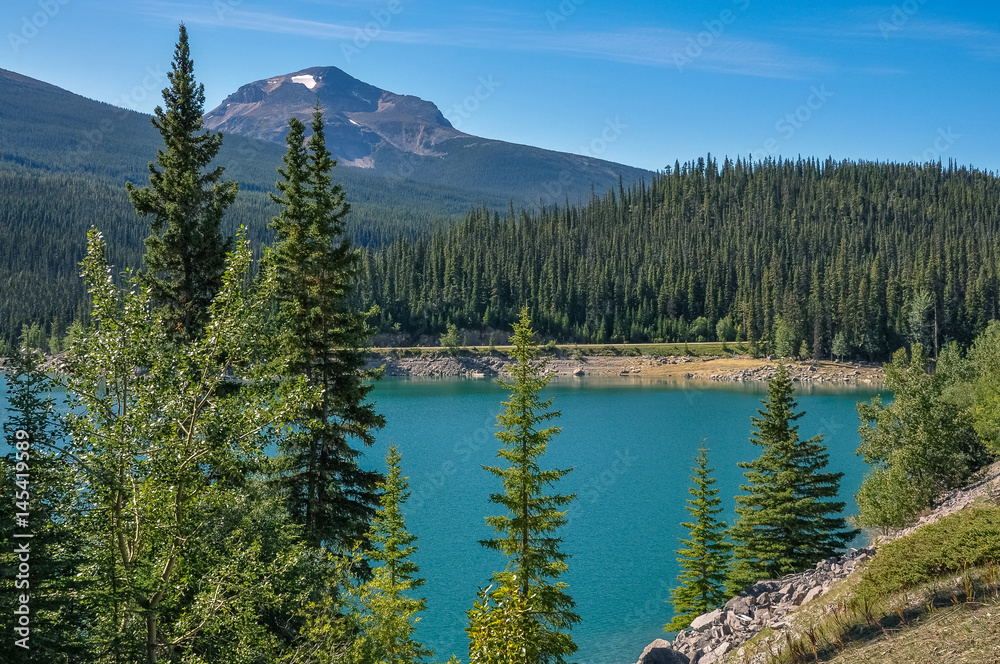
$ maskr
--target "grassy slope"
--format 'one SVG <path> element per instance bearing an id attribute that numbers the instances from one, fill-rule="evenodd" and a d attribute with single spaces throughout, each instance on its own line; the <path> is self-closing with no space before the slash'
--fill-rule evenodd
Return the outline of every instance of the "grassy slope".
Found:
<path id="1" fill-rule="evenodd" d="M 996 559 L 1000 546 L 1000 505 L 986 500 L 884 546 L 869 564 L 792 614 L 792 627 L 798 638 L 762 633 L 728 656 L 726 663 L 748 662 L 759 656 L 769 664 L 828 662 L 836 664 L 912 664 L 931 663 L 1000 664 L 1000 568 Z"/>

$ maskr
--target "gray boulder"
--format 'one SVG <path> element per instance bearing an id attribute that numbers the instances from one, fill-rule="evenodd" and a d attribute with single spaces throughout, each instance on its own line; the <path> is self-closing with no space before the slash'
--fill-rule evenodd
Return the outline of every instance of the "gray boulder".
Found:
<path id="1" fill-rule="evenodd" d="M 674 650 L 670 646 L 670 642 L 662 639 L 656 639 L 645 648 L 637 664 L 689 664 L 690 661 L 688 657 Z"/>

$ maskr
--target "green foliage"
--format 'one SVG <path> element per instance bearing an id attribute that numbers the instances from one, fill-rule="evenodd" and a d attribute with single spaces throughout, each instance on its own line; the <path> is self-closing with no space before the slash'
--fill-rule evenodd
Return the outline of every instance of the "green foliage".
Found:
<path id="1" fill-rule="evenodd" d="M 972 367 L 961 355 L 956 344 L 945 345 L 933 374 L 926 369 L 928 362 L 922 346 L 914 344 L 909 360 L 904 349 L 894 354 L 893 361 L 885 367 L 886 387 L 894 393 L 894 402 L 885 406 L 877 395 L 870 403 L 859 403 L 857 408 L 862 422 L 859 432 L 862 440 L 858 451 L 873 468 L 858 496 L 860 525 L 885 528 L 903 525 L 913 520 L 919 510 L 927 506 L 942 492 L 962 485 L 973 472 L 988 461 L 988 456 L 974 429 L 969 413 L 972 409 Z"/>
<path id="2" fill-rule="evenodd" d="M 765 407 L 752 421 L 756 429 L 750 441 L 764 449 L 755 461 L 738 463 L 749 483 L 740 487 L 747 495 L 736 496 L 738 519 L 729 533 L 734 543 L 733 562 L 727 585 L 729 592 L 734 594 L 760 579 L 773 579 L 811 567 L 818 560 L 833 555 L 857 534 L 849 531 L 843 518 L 832 516 L 844 510 L 844 503 L 829 500 L 837 497 L 842 473 L 822 472 L 829 460 L 820 435 L 804 441 L 799 441 L 797 420 L 805 413 L 795 411 L 797 404 L 793 397 L 793 384 L 784 365 L 779 363 L 777 375 L 769 383 Z"/>
<path id="3" fill-rule="evenodd" d="M 855 518 L 856 525 L 867 528 L 877 528 L 885 535 L 893 528 L 901 528 L 911 524 L 915 517 L 929 502 L 928 495 L 912 484 L 902 463 L 890 463 L 883 467 L 875 467 L 866 474 L 861 487 L 855 497 L 860 512 Z"/>
<path id="4" fill-rule="evenodd" d="M 782 358 L 787 358 L 792 356 L 794 351 L 792 331 L 784 320 L 779 319 L 775 327 L 774 340 L 774 351 L 776 356 Z"/>
<path id="5" fill-rule="evenodd" d="M 29 325 L 25 324 L 22 328 L 21 334 L 19 342 L 21 347 L 33 350 L 43 350 L 47 347 L 44 330 L 40 324 L 36 322 Z"/>
<path id="6" fill-rule="evenodd" d="M 798 353 L 798 357 L 803 360 L 810 358 L 810 352 L 809 347 L 806 341 L 802 340 L 799 347 Z"/>
<path id="7" fill-rule="evenodd" d="M 84 331 L 84 327 L 82 323 L 79 319 L 75 319 L 68 327 L 65 335 L 61 342 L 61 346 L 62 350 L 70 350 L 75 343 L 82 338 Z"/>
<path id="8" fill-rule="evenodd" d="M 734 325 L 731 316 L 726 316 L 725 318 L 720 318 L 716 324 L 716 336 L 718 341 L 723 342 L 728 342 L 735 341 L 738 335 L 738 331 Z"/>
<path id="9" fill-rule="evenodd" d="M 287 621 L 321 593 L 327 582 L 324 559 L 303 545 L 276 496 L 267 494 L 254 478 L 264 472 L 264 448 L 296 410 L 318 397 L 299 380 L 272 382 L 272 346 L 263 324 L 274 279 L 265 276 L 256 288 L 244 291 L 243 282 L 250 265 L 250 249 L 243 240 L 232 255 L 220 290 L 211 304 L 203 337 L 179 345 L 151 311 L 151 292 L 132 275 L 123 290 L 116 287 L 105 257 L 105 244 L 96 230 L 92 232 L 83 274 L 93 295 L 93 328 L 70 350 L 66 372 L 58 379 L 70 399 L 64 421 L 73 441 L 64 455 L 77 477 L 74 487 L 85 504 L 79 528 L 85 535 L 79 604 L 94 608 L 94 620 L 85 635 L 102 653 L 95 661 L 121 663 L 156 660 L 176 652 L 192 662 L 243 662 L 251 656 L 279 656 L 297 643 L 297 623 Z"/>
<path id="10" fill-rule="evenodd" d="M 698 316 L 692 323 L 688 331 L 688 336 L 691 341 L 701 343 L 707 341 L 711 335 L 711 323 L 705 316 Z"/>
<path id="11" fill-rule="evenodd" d="M 409 495 L 407 478 L 403 477 L 400 468 L 401 455 L 395 446 L 391 446 L 386 457 L 388 469 L 384 482 L 379 483 L 381 506 L 375 515 L 369 533 L 372 548 L 365 552 L 370 560 L 382 564 L 374 569 L 372 578 L 360 587 L 358 593 L 361 608 L 360 625 L 362 632 L 352 649 L 357 664 L 410 664 L 423 661 L 434 653 L 412 639 L 416 614 L 425 609 L 426 600 L 409 598 L 409 592 L 423 585 L 424 580 L 415 575 L 420 571 L 410 558 L 417 549 L 414 543 L 417 538 L 406 531 L 404 516 L 401 510 Z"/>
<path id="12" fill-rule="evenodd" d="M 53 330 L 47 342 L 47 348 L 50 353 L 54 355 L 60 353 L 62 349 L 62 341 L 55 327 L 53 325 Z"/>
<path id="13" fill-rule="evenodd" d="M 919 344 L 926 348 L 934 345 L 932 334 L 930 315 L 935 305 L 934 296 L 927 290 L 920 290 L 914 294 L 907 316 L 908 338 L 911 344 Z"/>
<path id="14" fill-rule="evenodd" d="M 150 186 L 141 189 L 127 182 L 128 193 L 138 215 L 150 218 L 150 234 L 146 239 L 145 280 L 151 290 L 153 306 L 162 308 L 164 323 L 171 332 L 181 338 L 197 338 L 206 323 L 211 300 L 221 287 L 226 255 L 232 240 L 224 240 L 220 228 L 224 211 L 236 200 L 237 182 L 221 182 L 224 166 L 210 168 L 222 145 L 222 134 L 208 132 L 200 134 L 205 99 L 203 85 L 195 84 L 185 25 L 181 24 L 171 71 L 167 74 L 171 85 L 163 91 L 165 109 L 157 105 L 152 122 L 163 138 L 165 149 L 158 150 L 156 163 L 149 163 Z"/>
<path id="15" fill-rule="evenodd" d="M 440 336 L 440 343 L 442 347 L 453 353 L 457 350 L 461 342 L 458 332 L 457 326 L 453 323 L 448 323 L 446 333 Z"/>
<path id="16" fill-rule="evenodd" d="M 724 603 L 727 596 L 725 588 L 731 545 L 725 541 L 726 527 L 724 522 L 717 520 L 716 515 L 723 511 L 717 489 L 711 488 L 716 480 L 711 475 L 713 469 L 708 468 L 707 450 L 703 443 L 696 460 L 695 475 L 691 477 L 694 485 L 688 488 L 694 500 L 688 498 L 686 507 L 695 521 L 680 524 L 690 531 L 689 538 L 680 540 L 684 547 L 676 552 L 681 557 L 677 559 L 683 571 L 678 577 L 679 586 L 670 591 L 674 615 L 672 621 L 665 626 L 665 631 L 676 631 L 688 627 L 694 618 L 716 608 Z"/>
<path id="17" fill-rule="evenodd" d="M 976 375 L 973 386 L 974 392 L 974 402 L 971 413 L 973 425 L 977 434 L 994 455 L 1000 456 L 1000 321 L 991 321 L 985 331 L 978 337 L 969 353 L 969 358 Z"/>
<path id="18" fill-rule="evenodd" d="M 469 636 L 469 664 L 534 664 L 541 661 L 542 652 L 539 645 L 542 635 L 541 626 L 535 618 L 534 595 L 523 595 L 516 574 L 503 574 L 497 589 L 493 591 L 491 586 L 481 590 L 477 599 L 468 614 L 469 626 L 466 630 Z"/>
<path id="19" fill-rule="evenodd" d="M 3 429 L 10 451 L 4 454 L 0 471 L 0 490 L 4 498 L 0 506 L 0 536 L 7 545 L 0 554 L 0 628 L 7 636 L 0 643 L 0 660 L 12 662 L 26 661 L 28 652 L 14 642 L 24 637 L 34 660 L 62 664 L 86 663 L 94 649 L 86 640 L 86 634 L 97 618 L 94 607 L 66 599 L 88 590 L 88 584 L 78 576 L 86 561 L 83 554 L 87 534 L 80 528 L 84 499 L 78 494 L 72 455 L 65 452 L 65 436 L 59 424 L 51 394 L 52 382 L 40 368 L 42 357 L 39 351 L 23 349 L 12 354 L 6 376 L 8 410 Z M 27 595 L 31 631 L 18 634 L 20 598 Z M 24 562 L 31 564 L 28 577 L 19 573 L 19 565 Z M 26 524 L 16 525 L 18 516 L 26 519 Z"/>
<path id="20" fill-rule="evenodd" d="M 851 349 L 848 343 L 846 333 L 842 331 L 840 331 L 834 336 L 831 349 L 832 354 L 840 361 L 851 354 Z"/>
<path id="21" fill-rule="evenodd" d="M 877 554 L 865 567 L 862 574 L 862 587 L 875 590 L 882 595 L 913 587 L 950 573 L 961 573 L 968 567 L 975 567 L 1000 561 L 1000 509 L 991 506 L 968 508 L 960 512 L 946 516 L 934 523 L 926 524 L 910 535 L 881 545 Z"/>
<path id="22" fill-rule="evenodd" d="M 448 322 L 470 331 L 514 323 L 522 306 L 528 305 L 539 333 L 564 343 L 691 341 L 719 336 L 719 321 L 729 319 L 756 355 L 762 339 L 771 339 L 779 318 L 789 327 L 793 343 L 790 356 L 806 338 L 815 360 L 828 357 L 836 334 L 841 334 L 837 357 L 849 358 L 857 349 L 878 360 L 910 338 L 908 319 L 916 293 L 931 293 L 927 341 L 953 339 L 968 344 L 997 312 L 1000 218 L 1000 179 L 994 174 L 949 167 L 808 160 L 751 162 L 709 159 L 673 166 L 646 183 L 592 198 L 583 206 L 563 206 L 499 215 L 487 208 L 470 211 L 464 223 L 441 227 L 428 234 L 365 253 L 358 301 L 380 305 L 379 327 L 385 331 L 398 321 L 411 339 L 444 333 Z"/>
<path id="23" fill-rule="evenodd" d="M 319 401 L 293 418 L 297 427 L 283 438 L 282 448 L 294 461 L 284 484 L 291 511 L 312 544 L 324 544 L 332 550 L 349 551 L 357 541 L 363 542 L 378 503 L 376 484 L 382 477 L 376 472 L 362 470 L 356 462 L 361 452 L 350 445 L 353 439 L 368 447 L 374 442 L 374 431 L 384 426 L 384 419 L 366 399 L 373 386 L 365 380 L 379 374 L 365 369 L 366 358 L 362 349 L 369 341 L 366 314 L 357 312 L 350 298 L 357 269 L 357 255 L 345 234 L 345 217 L 349 211 L 342 186 L 333 184 L 331 172 L 336 163 L 326 147 L 322 116 L 318 109 L 313 114 L 311 138 L 306 145 L 304 124 L 293 117 L 286 140 L 287 148 L 273 200 L 282 207 L 272 223 L 277 238 L 268 258 L 276 273 L 275 299 L 279 305 L 280 350 L 289 360 L 288 377 L 304 375 L 307 383 L 321 393 Z"/>
<path id="24" fill-rule="evenodd" d="M 564 658 L 577 650 L 569 634 L 563 633 L 580 619 L 572 610 L 574 602 L 566 591 L 568 584 L 557 580 L 567 569 L 566 554 L 558 550 L 562 540 L 553 534 L 566 522 L 566 512 L 559 509 L 572 501 L 576 496 L 560 494 L 546 495 L 542 493 L 571 470 L 541 470 L 538 464 L 551 438 L 561 430 L 551 425 L 541 430 L 539 426 L 559 416 L 558 411 L 550 411 L 551 399 L 540 401 L 538 394 L 552 376 L 544 374 L 546 361 L 541 359 L 526 308 L 514 328 L 512 357 L 517 361 L 511 369 L 511 382 L 499 381 L 510 393 L 509 400 L 504 402 L 505 410 L 497 418 L 499 431 L 495 434 L 502 444 L 497 456 L 510 464 L 506 467 L 484 467 L 502 481 L 504 493 L 491 495 L 492 502 L 506 509 L 507 514 L 487 517 L 486 521 L 501 536 L 480 542 L 486 547 L 502 552 L 509 560 L 506 572 L 493 575 L 498 584 L 512 584 L 509 575 L 517 577 L 517 594 L 531 605 L 532 641 L 515 642 L 518 648 L 537 647 L 538 656 L 530 661 L 542 664 L 565 662 Z"/>

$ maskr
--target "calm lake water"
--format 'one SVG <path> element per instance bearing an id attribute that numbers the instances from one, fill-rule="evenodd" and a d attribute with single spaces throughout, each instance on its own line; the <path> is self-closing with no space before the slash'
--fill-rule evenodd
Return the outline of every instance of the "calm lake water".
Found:
<path id="1" fill-rule="evenodd" d="M 583 379 L 553 381 L 542 395 L 554 397 L 553 406 L 563 414 L 555 423 L 564 429 L 552 441 L 542 467 L 575 469 L 558 484 L 558 492 L 578 494 L 569 511 L 562 550 L 571 556 L 566 580 L 582 620 L 572 632 L 579 649 L 574 661 L 580 664 L 631 664 L 648 643 L 664 634 L 661 627 L 670 619 L 669 590 L 676 584 L 678 538 L 688 534 L 678 524 L 690 518 L 685 508 L 693 461 L 702 439 L 706 440 L 728 523 L 734 518 L 733 503 L 743 477 L 736 462 L 755 458 L 760 452 L 749 441 L 751 421 L 765 393 L 765 385 L 651 382 L 640 379 Z M 443 660 L 452 654 L 467 658 L 466 615 L 478 588 L 489 584 L 491 572 L 503 569 L 504 560 L 477 543 L 493 535 L 483 517 L 499 513 L 488 495 L 501 491 L 500 482 L 480 466 L 496 464 L 495 419 L 506 393 L 492 380 L 386 379 L 372 393 L 388 423 L 364 458 L 366 467 L 384 468 L 384 455 L 390 442 L 401 448 L 403 473 L 409 477 L 412 495 L 405 509 L 408 529 L 419 538 L 415 559 L 427 584 L 421 589 L 428 602 L 416 635 Z M 855 403 L 876 395 L 874 388 L 798 387 L 799 409 L 808 412 L 799 422 L 802 439 L 823 433 L 830 456 L 829 470 L 845 472 L 841 488 L 848 514 L 855 510 L 853 498 L 867 467 L 855 451 L 860 441 Z"/>
<path id="2" fill-rule="evenodd" d="M 687 534 L 678 524 L 690 517 L 685 508 L 693 459 L 705 438 L 728 524 L 734 519 L 733 500 L 743 479 L 737 461 L 754 459 L 760 451 L 749 442 L 752 418 L 765 392 L 765 385 L 649 381 L 637 378 L 553 380 L 543 393 L 563 415 L 553 423 L 564 428 L 552 441 L 542 467 L 575 469 L 557 485 L 557 491 L 579 496 L 569 509 L 562 550 L 570 555 L 565 579 L 582 620 L 572 632 L 579 649 L 574 661 L 580 664 L 632 664 L 650 641 L 665 636 L 661 626 L 670 619 L 669 590 L 676 584 L 678 538 Z M 467 659 L 466 616 L 479 587 L 489 585 L 491 573 L 504 569 L 504 559 L 477 543 L 493 535 L 483 518 L 499 512 L 488 496 L 502 490 L 499 481 L 480 467 L 497 464 L 495 422 L 506 394 L 493 380 L 387 378 L 378 383 L 372 394 L 388 424 L 362 458 L 363 467 L 384 469 L 384 457 L 390 442 L 400 446 L 404 474 L 410 477 L 411 497 L 405 508 L 408 529 L 419 538 L 415 559 L 426 582 L 421 593 L 428 601 L 416 635 L 444 661 L 452 654 Z M 823 433 L 830 453 L 829 470 L 845 472 L 841 487 L 848 514 L 855 509 L 852 498 L 867 467 L 854 453 L 860 440 L 855 403 L 875 396 L 875 389 L 799 386 L 800 437 Z M 6 404 L 0 392 L 0 418 L 6 418 Z"/>

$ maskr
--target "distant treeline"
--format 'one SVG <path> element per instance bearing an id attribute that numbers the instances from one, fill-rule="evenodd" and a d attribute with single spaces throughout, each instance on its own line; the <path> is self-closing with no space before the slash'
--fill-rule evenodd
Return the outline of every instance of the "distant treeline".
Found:
<path id="1" fill-rule="evenodd" d="M 721 338 L 782 343 L 817 358 L 832 354 L 879 358 L 910 342 L 920 342 L 933 351 L 949 339 L 968 344 L 998 313 L 997 251 L 1000 234 L 1000 180 L 993 174 L 942 164 L 914 165 L 806 159 L 752 163 L 740 160 L 719 163 L 710 158 L 668 168 L 651 181 L 594 197 L 584 206 L 558 206 L 538 211 L 470 212 L 462 223 L 364 252 L 358 295 L 365 304 L 378 304 L 378 328 L 416 336 L 443 333 L 450 323 L 467 330 L 508 329 L 525 304 L 540 332 L 564 341 L 597 342 L 701 341 Z"/>

